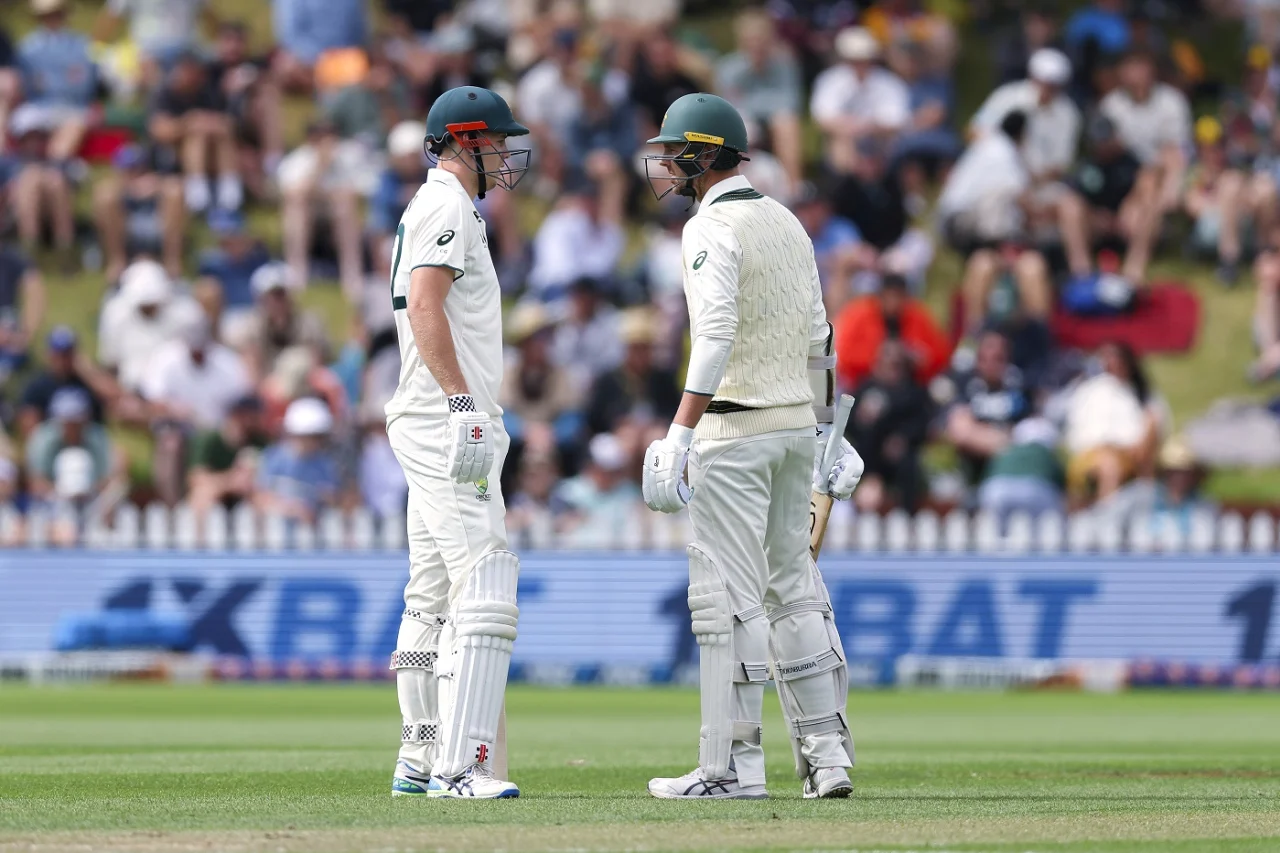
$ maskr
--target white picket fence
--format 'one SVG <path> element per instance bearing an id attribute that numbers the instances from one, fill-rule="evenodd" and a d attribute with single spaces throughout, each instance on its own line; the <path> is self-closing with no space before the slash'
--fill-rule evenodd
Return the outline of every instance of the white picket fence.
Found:
<path id="1" fill-rule="evenodd" d="M 854 513 L 847 504 L 836 507 L 828 531 L 824 550 L 854 552 L 1021 555 L 1137 553 L 1280 554 L 1275 520 L 1270 514 L 1204 513 L 1192 517 L 1185 529 L 1160 516 L 1138 515 L 1118 517 L 1088 511 L 1071 515 L 1013 515 L 1002 528 L 995 517 L 958 511 L 942 516 L 926 511 L 911 515 L 899 511 L 882 516 Z M 407 547 L 404 518 L 378 518 L 364 508 L 348 513 L 326 511 L 315 526 L 292 523 L 275 516 L 261 516 L 246 504 L 229 513 L 218 507 L 200 523 L 188 506 L 171 509 L 156 503 L 142 509 L 123 503 L 110 518 L 90 517 L 81 521 L 36 510 L 21 518 L 11 506 L 0 506 L 0 542 L 13 547 L 227 551 L 402 550 Z M 692 538 L 687 513 L 669 516 L 653 513 L 638 505 L 629 523 L 605 530 L 595 526 L 558 533 L 550 517 L 542 516 L 510 530 L 513 547 L 522 550 L 681 550 Z M 57 534 L 68 529 L 78 530 L 73 543 Z"/>

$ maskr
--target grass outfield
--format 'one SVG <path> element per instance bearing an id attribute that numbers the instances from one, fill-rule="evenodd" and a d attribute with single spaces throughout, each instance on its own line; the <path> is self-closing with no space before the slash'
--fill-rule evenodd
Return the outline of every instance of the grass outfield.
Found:
<path id="1" fill-rule="evenodd" d="M 455 802 L 390 799 L 389 784 L 399 722 L 391 686 L 119 687 L 104 688 L 0 688 L 0 850 L 283 851 L 431 850 L 802 850 L 1181 851 L 1280 851 L 1280 700 L 1278 696 L 1159 693 L 1126 695 L 855 693 L 850 701 L 860 753 L 855 796 L 847 801 L 803 801 L 773 703 L 766 711 L 771 796 L 768 802 L 683 803 L 651 800 L 643 789 L 649 776 L 689 770 L 696 753 L 696 693 L 686 690 L 513 690 L 509 698 L 512 776 L 524 790 L 519 801 Z"/>

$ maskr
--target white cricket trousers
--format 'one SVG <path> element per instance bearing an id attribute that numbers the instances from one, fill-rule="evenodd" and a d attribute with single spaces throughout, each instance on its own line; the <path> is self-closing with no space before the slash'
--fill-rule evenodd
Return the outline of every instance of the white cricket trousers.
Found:
<path id="1" fill-rule="evenodd" d="M 816 445 L 815 430 L 808 428 L 723 440 L 695 440 L 690 458 L 689 480 L 694 492 L 689 508 L 695 544 L 710 555 L 722 575 L 737 624 L 734 634 L 735 652 L 741 664 L 758 665 L 770 658 L 769 643 L 788 660 L 831 647 L 819 613 L 803 613 L 805 629 L 794 618 L 764 627 L 766 615 L 791 605 L 822 600 L 809 560 L 809 510 Z M 804 736 L 798 746 L 812 767 L 850 766 L 838 733 Z M 761 746 L 735 739 L 731 753 L 742 784 L 764 783 L 764 758 Z M 764 684 L 735 684 L 733 719 L 750 722 L 761 721 Z"/>

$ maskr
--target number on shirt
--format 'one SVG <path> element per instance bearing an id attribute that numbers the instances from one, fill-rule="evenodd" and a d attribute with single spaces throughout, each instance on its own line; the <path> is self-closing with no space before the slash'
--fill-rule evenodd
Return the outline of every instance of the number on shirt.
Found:
<path id="1" fill-rule="evenodd" d="M 393 264 L 391 275 L 391 283 L 393 311 L 407 309 L 407 300 L 405 296 L 396 296 L 394 290 L 397 274 L 402 252 L 405 232 L 405 226 L 402 221 L 398 226 L 396 233 L 394 245 Z"/>

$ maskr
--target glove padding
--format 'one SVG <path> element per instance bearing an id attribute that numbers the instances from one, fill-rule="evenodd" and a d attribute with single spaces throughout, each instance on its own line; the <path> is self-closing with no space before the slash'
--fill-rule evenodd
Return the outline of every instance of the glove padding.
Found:
<path id="1" fill-rule="evenodd" d="M 651 510 L 667 513 L 680 512 L 692 498 L 692 489 L 686 482 L 684 474 L 690 450 L 669 437 L 653 441 L 646 451 L 642 476 L 642 493 L 644 501 Z"/>
<path id="2" fill-rule="evenodd" d="M 864 472 L 864 463 L 860 456 L 847 439 L 841 438 L 839 453 L 828 477 L 822 478 L 821 465 L 830 431 L 830 425 L 821 425 L 819 429 L 818 451 L 815 458 L 813 473 L 813 491 L 829 495 L 837 500 L 845 500 L 851 497 Z"/>
<path id="3" fill-rule="evenodd" d="M 492 421 L 487 413 L 472 411 L 453 411 L 449 417 L 451 443 L 450 452 L 451 465 L 449 474 L 458 484 L 477 483 L 488 476 L 495 456 Z"/>

